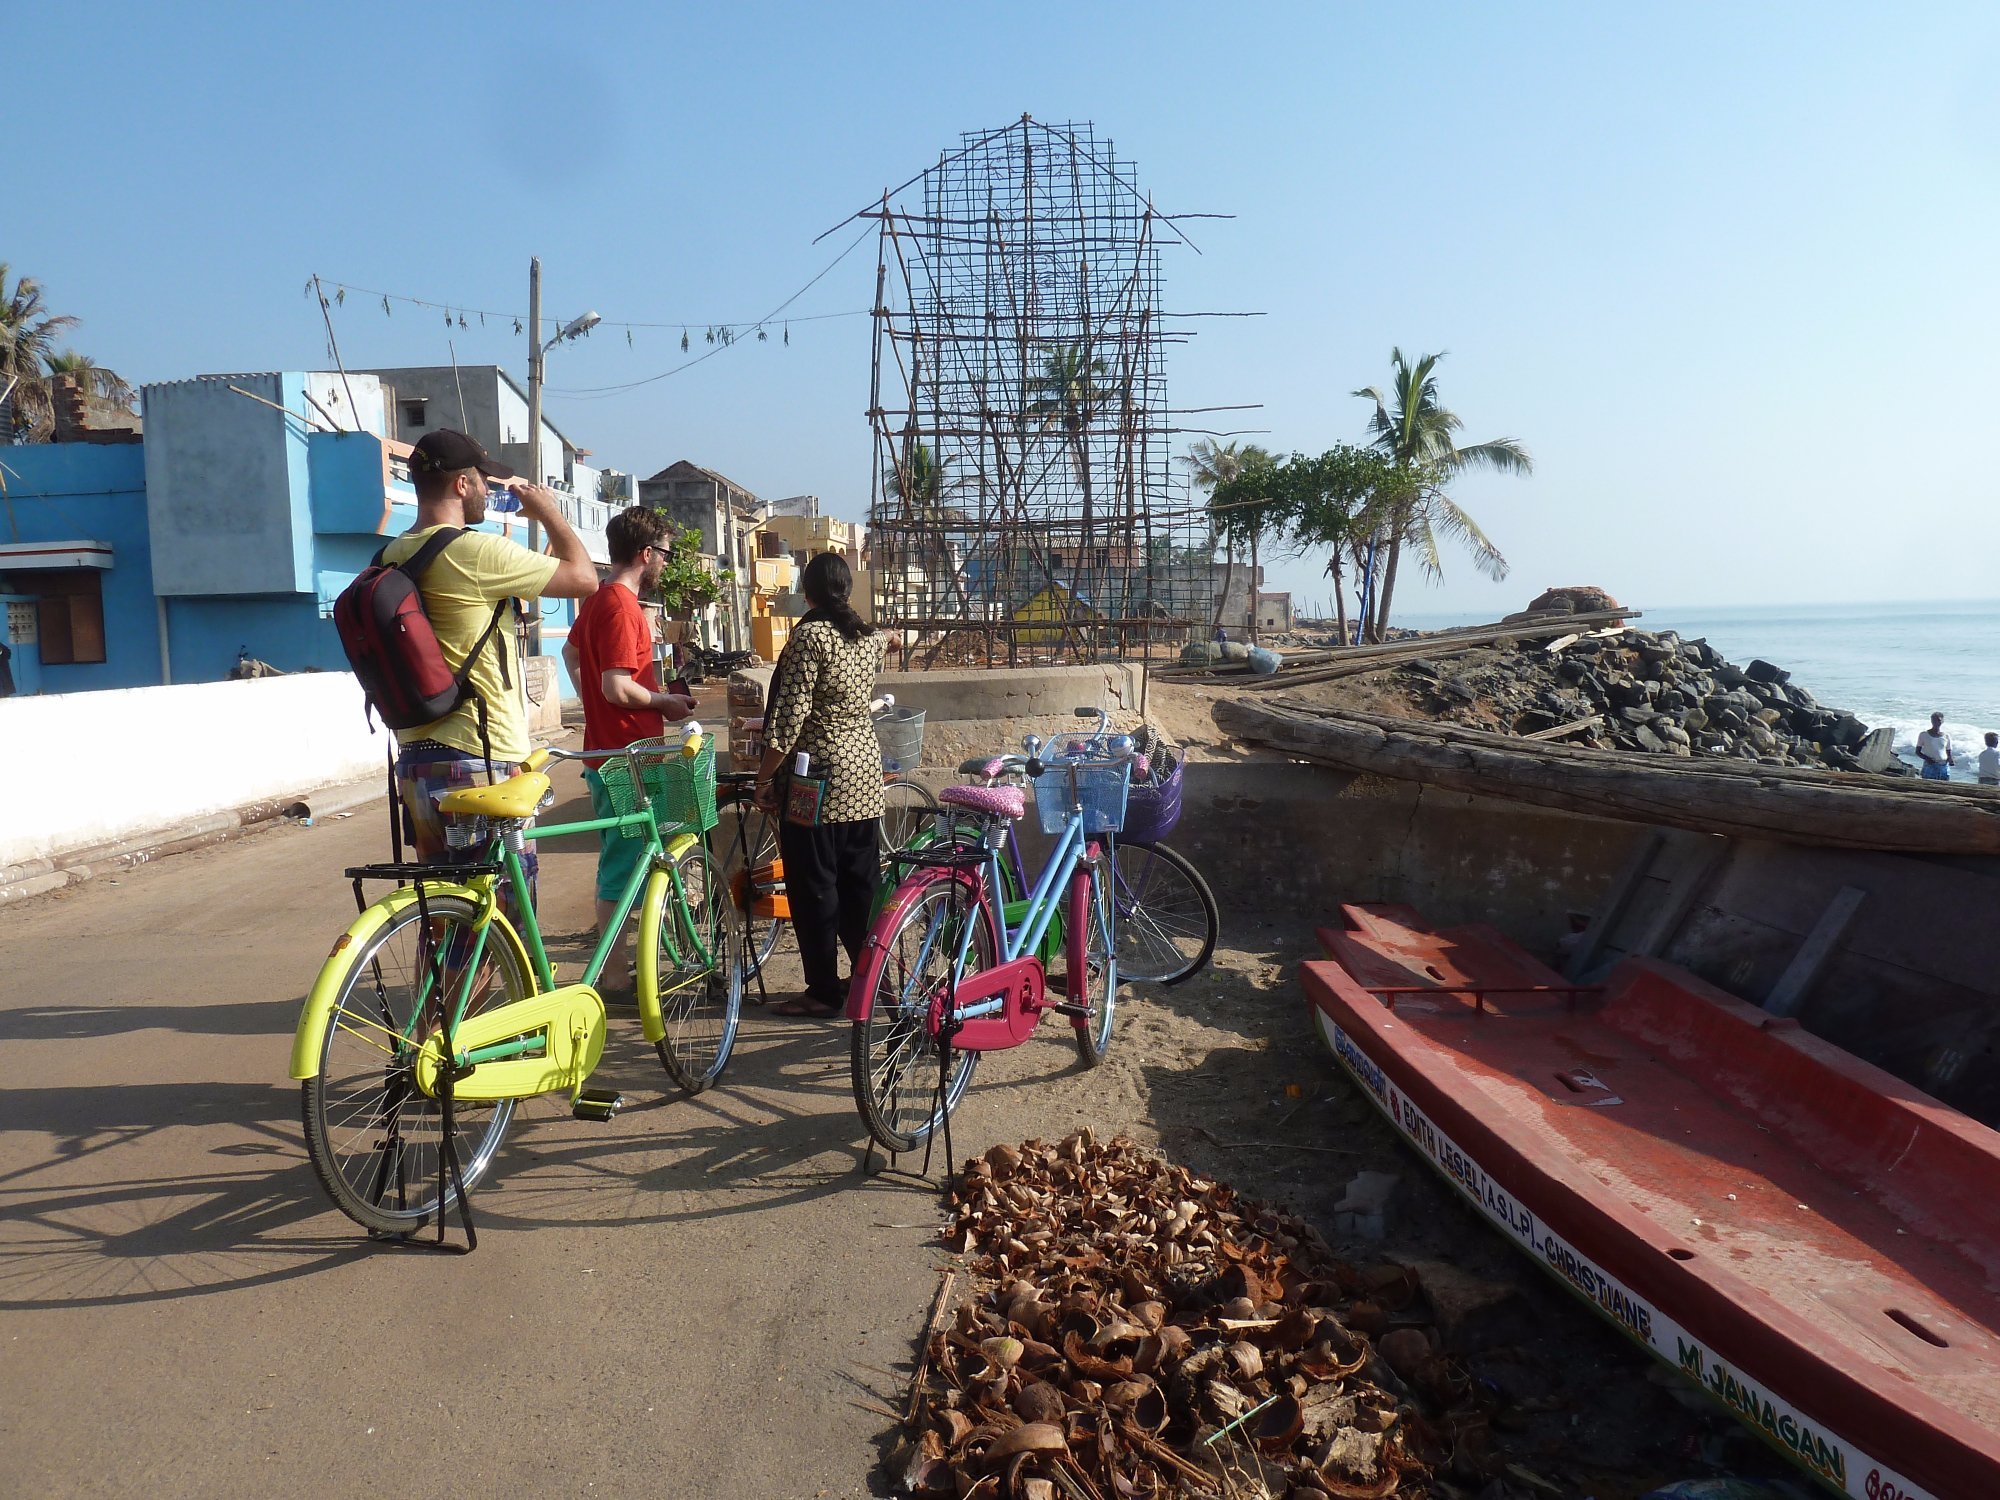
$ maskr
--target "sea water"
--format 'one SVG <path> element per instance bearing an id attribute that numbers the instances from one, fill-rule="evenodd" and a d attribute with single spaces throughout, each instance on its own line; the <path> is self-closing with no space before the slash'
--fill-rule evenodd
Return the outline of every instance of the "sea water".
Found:
<path id="1" fill-rule="evenodd" d="M 1954 780 L 1973 780 L 1975 759 L 1986 731 L 2000 731 L 2000 601 L 1937 601 L 1846 605 L 1648 607 L 1635 625 L 1653 631 L 1673 630 L 1686 639 L 1703 639 L 1739 667 L 1759 657 L 1785 670 L 1824 707 L 1852 713 L 1871 727 L 1893 726 L 1899 753 L 1914 762 L 1914 738 L 1934 712 L 1943 712 L 1958 763 L 1951 772 Z M 1484 623 L 1468 616 L 1413 616 L 1395 621 L 1418 629 Z"/>

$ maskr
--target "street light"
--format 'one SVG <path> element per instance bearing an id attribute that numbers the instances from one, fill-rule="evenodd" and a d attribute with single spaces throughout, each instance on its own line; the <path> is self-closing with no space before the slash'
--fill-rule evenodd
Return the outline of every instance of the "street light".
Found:
<path id="1" fill-rule="evenodd" d="M 543 363 L 546 352 L 557 344 L 582 336 L 602 320 L 597 312 L 589 311 L 567 323 L 551 338 L 544 342 L 541 337 L 541 267 L 538 257 L 531 259 L 529 299 L 529 392 L 528 479 L 537 486 L 545 482 L 541 458 L 541 426 Z M 529 655 L 541 655 L 541 606 L 537 601 L 528 634 Z M 530 551 L 540 552 L 540 526 L 530 517 L 527 542 Z"/>

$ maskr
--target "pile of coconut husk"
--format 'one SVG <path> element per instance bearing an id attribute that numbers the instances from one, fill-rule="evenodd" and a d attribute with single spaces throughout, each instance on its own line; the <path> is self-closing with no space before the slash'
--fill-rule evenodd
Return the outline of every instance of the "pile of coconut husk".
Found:
<path id="1" fill-rule="evenodd" d="M 955 1187 L 949 1241 L 969 1262 L 975 1291 L 930 1337 L 912 1406 L 917 1442 L 904 1476 L 912 1494 L 970 1500 L 1139 1500 L 1168 1495 L 1385 1497 L 1466 1494 L 1431 1475 L 1447 1471 L 1476 1485 L 1500 1472 L 1482 1410 L 1422 1317 L 1416 1275 L 1401 1265 L 1361 1269 L 1339 1262 L 1312 1229 L 1122 1138 L 1100 1145 L 1087 1129 L 1056 1144 L 999 1145 L 970 1164 Z"/>

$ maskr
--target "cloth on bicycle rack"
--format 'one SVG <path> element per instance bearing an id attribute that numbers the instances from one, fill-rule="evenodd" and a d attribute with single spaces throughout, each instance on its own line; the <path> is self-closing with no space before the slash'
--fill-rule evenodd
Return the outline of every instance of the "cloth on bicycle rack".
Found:
<path id="1" fill-rule="evenodd" d="M 485 846 L 449 847 L 445 833 L 446 819 L 437 808 L 437 798 L 452 789 L 479 785 L 487 779 L 489 762 L 475 753 L 449 749 L 405 749 L 396 760 L 396 780 L 411 846 L 416 860 L 441 864 L 477 863 L 486 857 Z M 520 856 L 532 900 L 536 887 L 538 861 L 533 842 L 524 843 Z M 501 908 L 518 927 L 521 919 L 509 883 L 501 883 Z M 514 761 L 491 761 L 491 775 L 496 781 L 510 777 L 520 768 Z"/>
<path id="2" fill-rule="evenodd" d="M 846 1006 L 846 987 L 839 975 L 839 949 L 846 948 L 850 973 L 859 959 L 869 929 L 872 904 L 880 878 L 879 819 L 804 826 L 783 821 L 779 832 L 788 901 L 805 977 L 807 1000 L 839 1010 Z"/>

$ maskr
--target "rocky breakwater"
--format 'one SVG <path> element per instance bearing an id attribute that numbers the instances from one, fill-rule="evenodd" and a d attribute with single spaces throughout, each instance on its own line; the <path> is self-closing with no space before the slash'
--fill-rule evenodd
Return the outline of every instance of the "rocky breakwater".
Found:
<path id="1" fill-rule="evenodd" d="M 1496 652 L 1481 664 L 1415 661 L 1401 671 L 1425 680 L 1432 706 L 1443 717 L 1462 720 L 1464 709 L 1478 703 L 1495 728 L 1574 744 L 1680 756 L 1723 756 L 1781 766 L 1861 771 L 1870 728 L 1852 714 L 1822 705 L 1786 671 L 1761 659 L 1737 667 L 1702 640 L 1628 628 L 1564 641 L 1557 650 L 1532 643 Z M 1890 773 L 1907 770 L 1888 757 Z"/>

